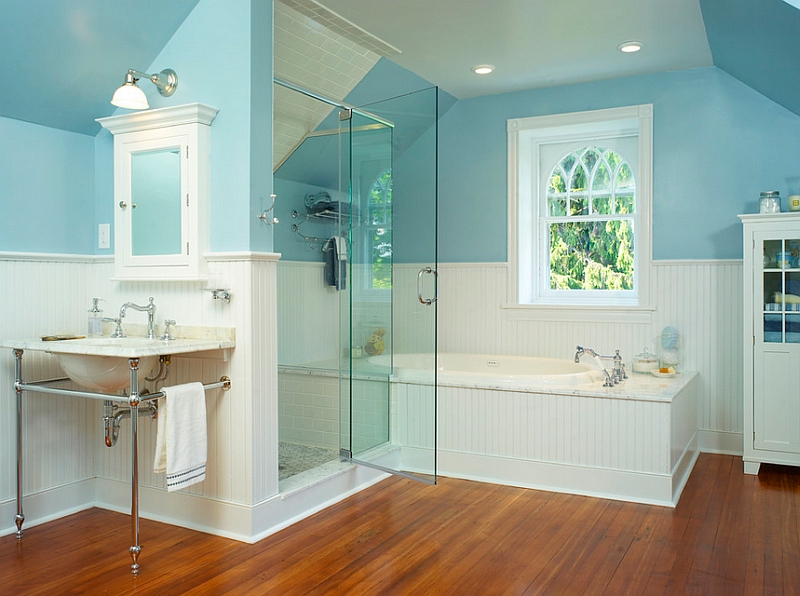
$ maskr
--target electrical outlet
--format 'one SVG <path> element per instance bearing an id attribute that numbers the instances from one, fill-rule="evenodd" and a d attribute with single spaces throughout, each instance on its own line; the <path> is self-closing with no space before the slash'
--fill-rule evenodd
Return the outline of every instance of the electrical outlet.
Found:
<path id="1" fill-rule="evenodd" d="M 98 225 L 98 249 L 110 249 L 110 223 L 104 223 Z"/>

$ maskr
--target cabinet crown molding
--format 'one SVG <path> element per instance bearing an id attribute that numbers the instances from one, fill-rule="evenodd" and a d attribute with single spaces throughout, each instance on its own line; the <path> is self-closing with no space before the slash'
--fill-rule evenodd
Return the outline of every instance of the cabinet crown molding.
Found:
<path id="1" fill-rule="evenodd" d="M 209 126 L 218 113 L 218 109 L 201 103 L 191 103 L 182 105 L 147 110 L 95 119 L 99 123 L 114 135 L 124 133 L 150 129 L 158 127 L 197 123 Z"/>

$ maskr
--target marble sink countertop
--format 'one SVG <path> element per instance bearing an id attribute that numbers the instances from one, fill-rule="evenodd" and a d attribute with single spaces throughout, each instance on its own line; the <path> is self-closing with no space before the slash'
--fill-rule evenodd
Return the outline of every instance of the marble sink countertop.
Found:
<path id="1" fill-rule="evenodd" d="M 122 338 L 113 338 L 109 336 L 47 341 L 39 339 L 5 340 L 0 343 L 0 347 L 60 354 L 90 355 L 131 358 L 136 357 L 185 354 L 229 349 L 235 347 L 235 330 L 230 328 L 194 327 L 181 329 L 181 333 L 176 333 L 178 329 L 173 330 L 176 339 L 167 341 L 146 339 L 144 336 L 146 329 L 137 329 L 132 325 L 126 328 L 126 333 L 137 334 Z M 142 336 L 137 336 L 140 331 Z"/>

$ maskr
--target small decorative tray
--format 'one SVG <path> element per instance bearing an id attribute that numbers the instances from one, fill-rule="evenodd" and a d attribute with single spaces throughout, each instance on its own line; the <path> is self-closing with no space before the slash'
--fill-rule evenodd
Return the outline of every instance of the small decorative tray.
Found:
<path id="1" fill-rule="evenodd" d="M 672 377 L 679 373 L 675 372 L 667 373 L 663 373 L 658 370 L 652 370 L 651 372 L 654 376 L 663 378 L 668 377 Z"/>

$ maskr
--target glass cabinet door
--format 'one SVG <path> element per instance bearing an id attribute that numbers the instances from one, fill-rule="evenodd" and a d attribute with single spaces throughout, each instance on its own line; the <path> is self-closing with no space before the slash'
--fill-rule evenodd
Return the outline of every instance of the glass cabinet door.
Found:
<path id="1" fill-rule="evenodd" d="M 787 237 L 775 238 L 773 233 L 771 237 L 756 238 L 763 248 L 763 265 L 760 276 L 756 277 L 756 284 L 762 286 L 756 290 L 756 296 L 763 296 L 761 304 L 755 303 L 756 309 L 764 308 L 758 319 L 763 320 L 762 333 L 756 333 L 756 337 L 766 343 L 800 343 L 800 265 L 798 261 L 800 254 L 800 237 Z"/>

